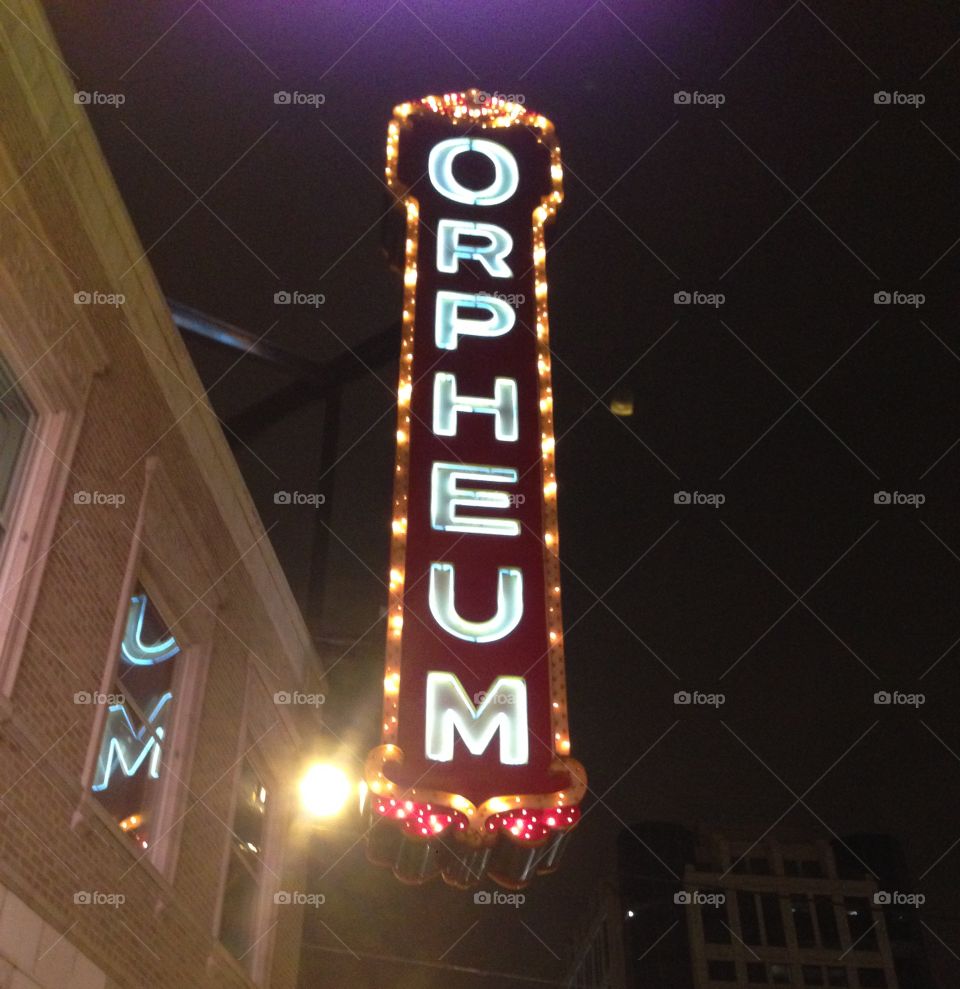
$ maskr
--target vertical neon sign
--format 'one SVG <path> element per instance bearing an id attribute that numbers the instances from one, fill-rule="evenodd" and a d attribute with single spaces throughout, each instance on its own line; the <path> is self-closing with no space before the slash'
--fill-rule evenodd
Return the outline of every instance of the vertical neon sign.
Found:
<path id="1" fill-rule="evenodd" d="M 560 154 L 550 121 L 518 104 L 481 99 L 471 91 L 398 106 L 388 130 L 386 179 L 406 209 L 406 245 L 390 589 L 381 745 L 369 754 L 366 774 L 373 814 L 384 819 L 372 833 L 369 853 L 407 881 L 421 881 L 440 871 L 452 885 L 469 886 L 485 875 L 514 888 L 555 865 L 565 835 L 576 822 L 587 779 L 581 765 L 570 757 L 561 612 L 544 228 L 563 200 Z"/>

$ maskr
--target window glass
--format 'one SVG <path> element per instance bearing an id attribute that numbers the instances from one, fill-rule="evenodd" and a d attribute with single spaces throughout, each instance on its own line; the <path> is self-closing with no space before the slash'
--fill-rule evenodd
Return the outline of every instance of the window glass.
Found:
<path id="1" fill-rule="evenodd" d="M 762 984 L 767 982 L 767 977 L 766 966 L 764 963 L 748 962 L 746 967 L 747 969 L 747 982 L 753 984 Z"/>
<path id="2" fill-rule="evenodd" d="M 762 894 L 761 899 L 762 911 L 767 945 L 784 946 L 786 943 L 779 898 L 776 894 Z"/>
<path id="3" fill-rule="evenodd" d="M 269 795 L 264 783 L 248 760 L 244 760 L 240 768 L 237 797 L 230 842 L 230 854 L 222 908 L 219 937 L 226 948 L 249 969 L 253 961 L 251 950 L 260 936 L 258 915 L 263 877 L 263 848 L 266 832 L 266 820 L 269 804 Z"/>
<path id="4" fill-rule="evenodd" d="M 736 894 L 740 923 L 742 940 L 748 945 L 757 945 L 761 943 L 760 925 L 755 894 L 751 892 L 740 891 Z"/>
<path id="5" fill-rule="evenodd" d="M 847 913 L 852 945 L 856 945 L 855 950 L 876 950 L 877 944 L 875 922 L 872 915 L 872 909 L 867 898 L 863 897 L 848 897 L 844 900 Z"/>
<path id="6" fill-rule="evenodd" d="M 789 966 L 778 964 L 770 964 L 770 975 L 772 984 L 788 984 L 791 982 Z"/>
<path id="7" fill-rule="evenodd" d="M 736 982 L 736 966 L 733 961 L 723 960 L 708 960 L 708 978 L 712 981 Z"/>
<path id="8" fill-rule="evenodd" d="M 726 909 L 724 903 L 717 906 L 706 904 L 701 904 L 701 915 L 704 933 L 704 938 L 707 943 L 725 944 L 730 942 L 730 932 L 726 924 Z"/>
<path id="9" fill-rule="evenodd" d="M 146 593 L 140 587 L 130 600 L 113 691 L 105 697 L 89 698 L 108 707 L 92 789 L 106 809 L 115 817 L 121 830 L 128 835 L 143 849 L 147 849 L 155 832 L 154 816 L 163 772 L 162 751 L 168 729 L 173 698 L 173 678 L 180 647 Z"/>
<path id="10" fill-rule="evenodd" d="M 809 899 L 803 894 L 791 896 L 791 909 L 797 941 L 801 948 L 813 947 L 816 943 Z"/>
<path id="11" fill-rule="evenodd" d="M 885 989 L 887 983 L 884 971 L 882 969 L 870 968 L 859 968 L 858 973 L 860 985 L 864 989 Z"/>
<path id="12" fill-rule="evenodd" d="M 0 538 L 6 535 L 16 498 L 16 494 L 29 445 L 29 435 L 35 415 L 7 367 L 0 361 Z"/>
<path id="13" fill-rule="evenodd" d="M 832 897 L 821 895 L 814 898 L 815 910 L 821 943 L 824 947 L 835 948 L 840 946 L 840 939 Z"/>
<path id="14" fill-rule="evenodd" d="M 819 965 L 803 965 L 802 970 L 803 985 L 808 986 L 822 986 L 825 984 L 823 970 Z"/>
<path id="15" fill-rule="evenodd" d="M 829 966 L 827 969 L 827 985 L 831 987 L 847 987 L 849 984 L 846 968 L 837 966 Z"/>

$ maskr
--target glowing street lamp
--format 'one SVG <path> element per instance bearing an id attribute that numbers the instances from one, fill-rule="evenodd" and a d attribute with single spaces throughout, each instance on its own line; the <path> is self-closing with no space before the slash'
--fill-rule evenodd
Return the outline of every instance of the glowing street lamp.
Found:
<path id="1" fill-rule="evenodd" d="M 299 788 L 301 808 L 309 817 L 328 820 L 339 816 L 344 809 L 354 789 L 351 779 L 343 769 L 331 763 L 316 762 L 309 767 L 301 780 Z"/>

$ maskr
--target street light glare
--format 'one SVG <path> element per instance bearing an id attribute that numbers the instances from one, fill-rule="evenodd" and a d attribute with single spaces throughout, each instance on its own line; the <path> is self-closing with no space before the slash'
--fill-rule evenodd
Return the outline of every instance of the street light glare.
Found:
<path id="1" fill-rule="evenodd" d="M 350 780 L 343 770 L 332 764 L 319 763 L 311 766 L 304 775 L 300 785 L 300 795 L 302 808 L 310 815 L 317 818 L 331 818 L 337 816 L 343 809 L 350 796 L 352 788 Z"/>

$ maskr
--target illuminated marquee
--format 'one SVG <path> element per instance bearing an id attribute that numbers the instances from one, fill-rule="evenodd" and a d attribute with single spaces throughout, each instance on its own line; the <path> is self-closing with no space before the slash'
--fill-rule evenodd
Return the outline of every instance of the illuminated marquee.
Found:
<path id="1" fill-rule="evenodd" d="M 587 786 L 583 768 L 570 757 L 561 616 L 544 228 L 562 200 L 560 155 L 551 122 L 521 106 L 469 92 L 398 106 L 388 132 L 386 179 L 406 208 L 406 241 L 389 613 L 381 745 L 369 755 L 366 774 L 372 812 L 381 819 L 370 833 L 369 854 L 407 881 L 420 882 L 439 872 L 452 885 L 468 887 L 485 875 L 515 888 L 554 867 Z"/>

